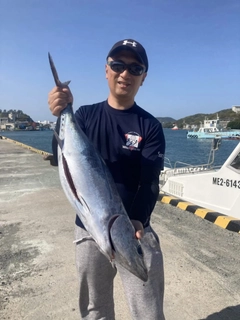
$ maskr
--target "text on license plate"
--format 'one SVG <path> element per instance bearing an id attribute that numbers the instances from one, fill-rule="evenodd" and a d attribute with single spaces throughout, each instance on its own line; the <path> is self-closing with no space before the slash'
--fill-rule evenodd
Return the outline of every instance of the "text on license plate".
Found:
<path id="1" fill-rule="evenodd" d="M 240 189 L 240 180 L 227 179 L 221 178 L 213 177 L 213 179 L 212 183 L 215 185 L 229 187 L 236 188 Z"/>

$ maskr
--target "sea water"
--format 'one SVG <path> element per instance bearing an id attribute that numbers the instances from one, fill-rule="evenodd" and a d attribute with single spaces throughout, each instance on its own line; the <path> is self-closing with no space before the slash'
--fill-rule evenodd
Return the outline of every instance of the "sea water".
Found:
<path id="1" fill-rule="evenodd" d="M 210 151 L 212 144 L 212 139 L 187 139 L 187 130 L 178 130 L 164 129 L 164 131 L 166 142 L 166 153 L 165 155 L 171 162 L 173 166 L 176 161 L 180 161 L 189 164 L 195 165 L 202 164 L 206 164 L 208 161 Z M 21 142 L 25 144 L 44 151 L 52 153 L 52 141 L 53 131 L 8 131 L 0 132 L 0 134 L 14 140 Z M 222 140 L 221 145 L 218 151 L 216 151 L 214 165 L 222 165 L 228 157 L 239 141 L 235 140 Z"/>

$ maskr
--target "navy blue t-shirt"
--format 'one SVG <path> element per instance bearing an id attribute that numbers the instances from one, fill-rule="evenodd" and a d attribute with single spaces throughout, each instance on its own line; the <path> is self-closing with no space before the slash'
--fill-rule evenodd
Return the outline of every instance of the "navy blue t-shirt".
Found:
<path id="1" fill-rule="evenodd" d="M 159 175 L 164 163 L 165 141 L 161 124 L 157 119 L 134 103 L 132 107 L 127 110 L 120 110 L 112 108 L 107 101 L 99 103 L 80 107 L 75 113 L 76 121 L 90 140 L 99 151 L 106 164 L 109 168 L 130 219 L 138 220 L 142 222 L 145 228 L 149 224 L 150 216 L 156 203 L 159 192 Z M 76 224 L 82 227 L 82 224 L 77 215 Z"/>

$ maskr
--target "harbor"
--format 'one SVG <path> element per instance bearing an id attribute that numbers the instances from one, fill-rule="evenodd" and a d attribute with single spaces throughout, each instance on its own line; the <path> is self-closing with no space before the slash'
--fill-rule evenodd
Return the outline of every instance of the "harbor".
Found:
<path id="1" fill-rule="evenodd" d="M 73 235 L 75 214 L 63 192 L 59 180 L 57 167 L 51 166 L 49 161 L 43 159 L 48 153 L 5 139 L 0 139 L 0 238 L 1 244 L 0 275 L 1 279 L 0 298 L 0 319 L 25 320 L 65 319 L 72 320 L 79 319 L 78 306 L 78 283 L 75 265 Z M 239 320 L 240 316 L 239 253 L 240 237 L 238 233 L 227 230 L 216 225 L 189 212 L 159 201 L 154 210 L 152 217 L 152 226 L 159 235 L 163 252 L 165 271 L 165 315 L 168 320 L 217 320 L 224 319 Z M 120 279 L 117 275 L 115 283 L 115 302 L 116 320 L 131 320 Z"/>

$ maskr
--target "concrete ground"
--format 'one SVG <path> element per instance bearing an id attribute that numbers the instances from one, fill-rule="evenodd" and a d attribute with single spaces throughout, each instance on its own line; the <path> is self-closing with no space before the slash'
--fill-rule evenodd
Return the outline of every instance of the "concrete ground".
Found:
<path id="1" fill-rule="evenodd" d="M 71 320 L 80 319 L 77 298 L 78 294 L 77 275 L 75 270 L 73 236 L 75 213 L 66 198 L 61 188 L 58 177 L 58 169 L 49 165 L 49 161 L 44 161 L 42 155 L 38 154 L 5 140 L 0 140 L 0 319 L 23 320 L 43 320 L 47 319 L 60 320 Z M 164 256 L 165 272 L 165 315 L 167 320 L 240 320 L 240 257 L 239 253 L 240 241 L 240 235 L 219 227 L 188 212 L 159 202 L 156 206 L 152 218 L 152 225 L 160 237 Z M 116 320 L 131 320 L 120 280 L 117 276 L 115 286 Z M 143 314 L 142 320 L 154 320 L 145 318 Z"/>

